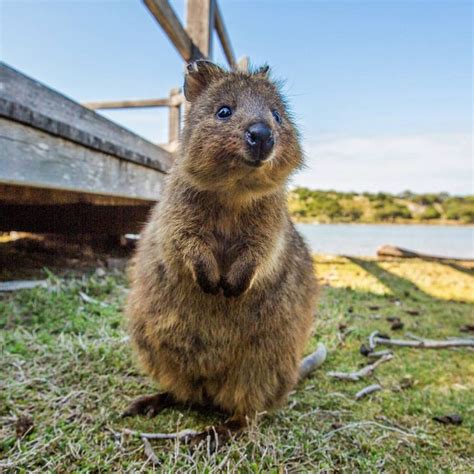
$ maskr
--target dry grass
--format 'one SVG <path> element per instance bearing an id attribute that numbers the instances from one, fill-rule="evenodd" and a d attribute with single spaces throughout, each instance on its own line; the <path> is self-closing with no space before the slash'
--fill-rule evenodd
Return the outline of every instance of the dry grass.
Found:
<path id="1" fill-rule="evenodd" d="M 155 419 L 138 418 L 121 420 L 118 416 L 131 398 L 154 391 L 149 381 L 136 370 L 122 324 L 121 308 L 126 292 L 126 281 L 121 273 L 110 273 L 100 276 L 92 271 L 81 276 L 49 276 L 50 287 L 0 295 L 1 360 L 0 431 L 0 470 L 7 472 L 144 472 L 155 470 L 166 472 L 314 472 L 322 471 L 391 472 L 471 472 L 474 460 L 474 379 L 473 352 L 468 349 L 429 351 L 404 348 L 396 349 L 394 359 L 382 365 L 369 378 L 356 382 L 339 381 L 325 375 L 329 370 L 348 371 L 357 369 L 368 361 L 359 354 L 359 348 L 373 330 L 400 335 L 407 331 L 424 337 L 441 338 L 461 335 L 459 327 L 473 321 L 473 269 L 467 264 L 450 265 L 430 262 L 317 257 L 314 264 L 324 285 L 311 349 L 321 340 L 330 350 L 327 364 L 297 388 L 285 409 L 260 419 L 247 434 L 212 455 L 205 446 L 192 454 L 181 441 L 151 441 L 150 445 L 159 464 L 154 466 L 140 438 L 118 434 L 125 428 L 148 432 L 165 432 L 191 428 L 200 429 L 219 420 L 218 414 L 197 412 L 189 409 L 168 409 Z M 432 417 L 455 412 L 464 417 L 462 426 L 447 426 L 433 421 Z M 384 389 L 356 402 L 354 396 L 359 390 L 375 382 Z M 398 316 L 405 324 L 403 331 L 391 332 L 387 316 Z M 80 291 L 108 305 L 85 303 L 80 296 Z M 20 429 L 29 416 L 34 428 L 22 437 Z M 419 310 L 419 316 L 410 316 L 405 310 Z"/>

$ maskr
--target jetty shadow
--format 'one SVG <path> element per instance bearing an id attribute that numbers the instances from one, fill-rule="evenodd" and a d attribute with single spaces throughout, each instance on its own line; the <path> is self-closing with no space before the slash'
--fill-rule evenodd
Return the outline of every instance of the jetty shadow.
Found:
<path id="1" fill-rule="evenodd" d="M 454 269 L 458 271 L 466 274 L 470 276 L 474 277 L 474 266 L 472 267 L 466 267 L 460 264 L 453 261 L 441 260 L 443 261 L 439 260 L 436 262 L 446 266 Z"/>
<path id="2" fill-rule="evenodd" d="M 440 301 L 439 298 L 432 296 L 421 289 L 409 279 L 401 277 L 381 267 L 378 262 L 366 260 L 352 256 L 345 256 L 348 260 L 357 265 L 370 274 L 375 277 L 378 281 L 391 290 L 392 294 L 396 297 L 401 300 L 408 298 L 426 302 L 433 302 Z"/>

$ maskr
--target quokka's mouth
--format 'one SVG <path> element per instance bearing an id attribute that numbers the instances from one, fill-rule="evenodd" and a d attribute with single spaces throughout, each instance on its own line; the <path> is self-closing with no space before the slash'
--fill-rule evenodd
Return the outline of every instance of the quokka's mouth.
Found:
<path id="1" fill-rule="evenodd" d="M 265 162 L 266 161 L 254 160 L 249 160 L 245 159 L 243 160 L 246 165 L 254 168 L 258 168 L 262 166 Z"/>

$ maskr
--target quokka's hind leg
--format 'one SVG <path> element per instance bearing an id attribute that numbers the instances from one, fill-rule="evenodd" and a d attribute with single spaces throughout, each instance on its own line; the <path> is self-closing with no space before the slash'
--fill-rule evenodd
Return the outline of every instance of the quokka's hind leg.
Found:
<path id="1" fill-rule="evenodd" d="M 196 449 L 198 445 L 209 440 L 209 449 L 211 453 L 217 451 L 218 448 L 226 444 L 232 439 L 236 437 L 246 429 L 248 425 L 248 421 L 245 416 L 235 415 L 224 422 L 216 426 L 212 426 L 199 433 L 192 435 L 189 439 L 189 443 L 192 450 Z"/>
<path id="2" fill-rule="evenodd" d="M 175 405 L 177 402 L 171 394 L 165 392 L 161 393 L 158 393 L 154 395 L 144 396 L 139 397 L 132 402 L 128 406 L 121 416 L 124 417 L 140 415 L 144 415 L 150 417 L 156 416 L 159 412 L 168 407 Z"/>

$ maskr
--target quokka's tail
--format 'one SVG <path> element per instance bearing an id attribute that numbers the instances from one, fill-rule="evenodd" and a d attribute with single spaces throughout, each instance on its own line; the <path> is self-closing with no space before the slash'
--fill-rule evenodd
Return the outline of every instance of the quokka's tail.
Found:
<path id="1" fill-rule="evenodd" d="M 326 359 L 327 355 L 327 350 L 324 344 L 319 343 L 317 347 L 316 351 L 305 357 L 301 362 L 299 372 L 299 379 L 300 381 L 307 377 L 311 372 L 318 368 L 323 364 Z"/>

